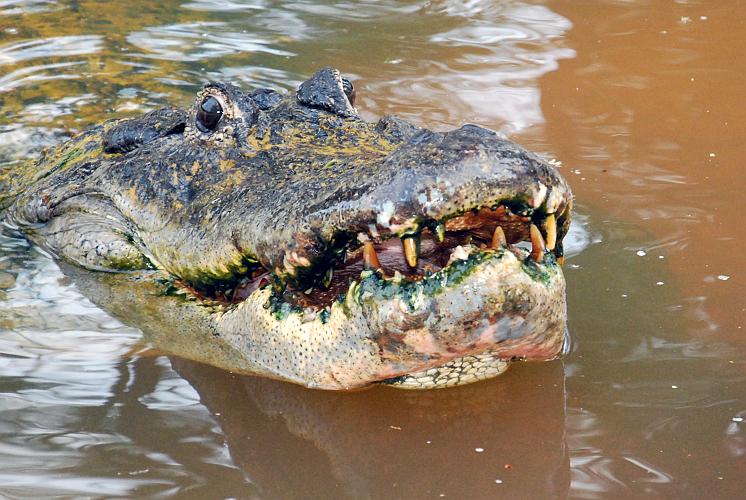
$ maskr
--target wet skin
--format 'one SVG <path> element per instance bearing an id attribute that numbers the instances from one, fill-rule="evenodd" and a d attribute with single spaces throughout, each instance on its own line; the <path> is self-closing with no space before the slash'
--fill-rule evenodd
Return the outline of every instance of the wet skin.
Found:
<path id="1" fill-rule="evenodd" d="M 170 325 L 172 332 L 155 340 L 158 348 L 235 371 L 260 374 L 318 388 L 347 389 L 382 382 L 408 388 L 445 387 L 496 376 L 514 359 L 555 359 L 565 344 L 566 307 L 561 263 L 563 238 L 569 228 L 572 198 L 568 185 L 551 164 L 486 129 L 469 124 L 444 134 L 422 129 L 390 115 L 371 125 L 357 115 L 352 84 L 327 67 L 287 96 L 264 88 L 247 93 L 228 84 L 208 83 L 191 109 L 164 108 L 134 119 L 111 121 L 85 132 L 18 169 L 0 172 L 0 206 L 5 227 L 20 233 L 81 273 L 93 274 L 104 308 L 131 312 L 145 331 L 149 322 Z"/>

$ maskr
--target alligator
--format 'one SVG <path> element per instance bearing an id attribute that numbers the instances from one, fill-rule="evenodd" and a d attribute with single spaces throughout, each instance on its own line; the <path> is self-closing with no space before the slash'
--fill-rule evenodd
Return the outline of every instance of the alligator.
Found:
<path id="1" fill-rule="evenodd" d="M 19 165 L 0 168 L 0 215 L 4 231 L 24 237 L 59 261 L 67 272 L 92 277 L 102 285 L 93 288 L 97 302 L 124 317 L 143 317 L 141 328 L 157 323 L 164 332 L 155 343 L 158 349 L 236 372 L 261 375 L 319 389 L 354 389 L 378 383 L 413 389 L 448 387 L 487 379 L 502 373 L 514 360 L 550 360 L 559 357 L 567 346 L 563 240 L 570 226 L 573 195 L 553 164 L 485 128 L 471 124 L 437 133 L 390 114 L 371 124 L 360 117 L 355 106 L 356 87 L 337 70 L 325 67 L 290 93 L 261 88 L 248 92 L 228 83 L 210 82 L 200 90 L 192 108 L 161 108 L 137 117 L 105 121 Z"/>

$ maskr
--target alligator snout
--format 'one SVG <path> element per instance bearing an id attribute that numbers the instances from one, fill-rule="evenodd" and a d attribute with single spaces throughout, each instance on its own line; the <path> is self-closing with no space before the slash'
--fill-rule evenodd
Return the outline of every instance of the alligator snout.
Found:
<path id="1" fill-rule="evenodd" d="M 563 239 L 570 225 L 572 193 L 552 164 L 482 127 L 469 124 L 448 132 L 433 132 L 389 115 L 370 125 L 354 109 L 356 88 L 336 70 L 325 68 L 287 96 L 266 88 L 246 92 L 229 84 L 212 82 L 199 92 L 191 109 L 164 108 L 133 119 L 108 122 L 84 133 L 40 158 L 30 185 L 21 190 L 3 218 L 58 257 L 93 271 L 136 272 L 163 288 L 163 298 L 147 306 L 171 318 L 190 318 L 185 330 L 210 332 L 210 358 L 198 347 L 179 346 L 179 353 L 233 370 L 264 374 L 314 387 L 341 389 L 382 382 L 413 388 L 449 386 L 495 376 L 513 359 L 551 359 L 563 351 L 566 315 L 562 272 Z"/>

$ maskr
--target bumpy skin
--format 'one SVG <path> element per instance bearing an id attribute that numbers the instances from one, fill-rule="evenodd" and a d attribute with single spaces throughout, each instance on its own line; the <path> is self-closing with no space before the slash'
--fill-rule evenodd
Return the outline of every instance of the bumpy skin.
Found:
<path id="1" fill-rule="evenodd" d="M 512 358 L 552 359 L 562 351 L 565 327 L 564 279 L 553 257 L 534 263 L 519 251 L 472 252 L 456 271 L 451 266 L 422 281 L 395 282 L 376 273 L 366 273 L 323 313 L 270 306 L 274 288 L 264 285 L 238 304 L 218 304 L 181 288 L 228 282 L 260 266 L 269 271 L 274 287 L 314 282 L 329 264 L 330 256 L 358 245 L 359 234 L 383 239 L 417 232 L 426 221 L 443 221 L 471 210 L 508 201 L 523 206 L 528 214 L 558 214 L 559 229 L 556 255 L 561 255 L 561 239 L 569 225 L 571 193 L 564 179 L 546 162 L 488 130 L 470 124 L 444 134 L 418 128 L 396 117 L 385 117 L 374 125 L 361 120 L 346 94 L 338 72 L 327 67 L 291 94 L 283 96 L 266 88 L 248 94 L 228 84 L 212 83 L 205 86 L 191 110 L 165 108 L 134 119 L 108 122 L 79 135 L 20 171 L 0 173 L 0 202 L 6 227 L 14 228 L 61 259 L 88 270 L 127 272 L 114 286 L 144 287 L 159 295 L 149 317 L 168 317 L 173 328 L 206 335 L 201 341 L 217 344 L 206 356 L 204 347 L 173 339 L 173 331 L 155 344 L 164 349 L 229 369 L 262 374 L 313 387 L 333 389 L 358 387 L 384 380 L 407 387 L 454 385 L 493 376 Z M 224 114 L 216 130 L 205 132 L 196 125 L 197 109 L 208 95 L 220 100 Z"/>

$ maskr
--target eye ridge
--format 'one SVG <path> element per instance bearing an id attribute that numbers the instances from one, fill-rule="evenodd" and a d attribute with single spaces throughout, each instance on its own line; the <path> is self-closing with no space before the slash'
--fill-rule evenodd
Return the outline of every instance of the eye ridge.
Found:
<path id="1" fill-rule="evenodd" d="M 219 100 L 214 96 L 206 96 L 202 101 L 198 107 L 196 115 L 196 124 L 199 130 L 204 133 L 208 133 L 215 130 L 222 119 L 224 114 L 222 106 Z"/>

